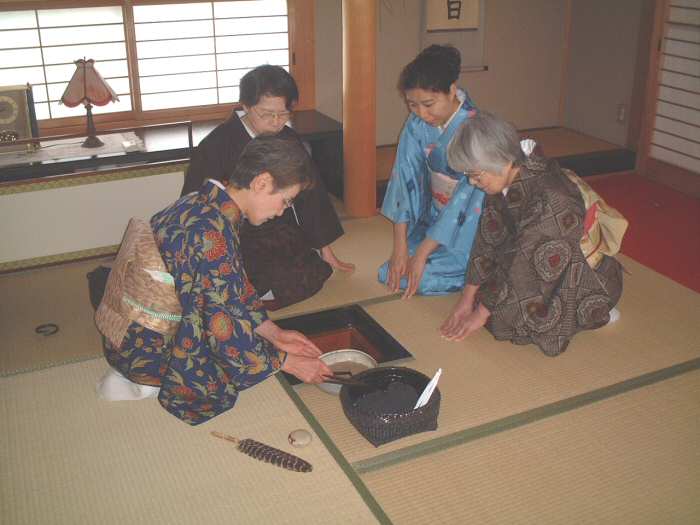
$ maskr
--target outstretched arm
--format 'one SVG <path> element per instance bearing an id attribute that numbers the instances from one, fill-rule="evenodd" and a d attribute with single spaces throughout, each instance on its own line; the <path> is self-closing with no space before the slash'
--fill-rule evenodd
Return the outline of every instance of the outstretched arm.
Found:
<path id="1" fill-rule="evenodd" d="M 355 265 L 351 263 L 345 262 L 337 258 L 330 245 L 327 245 L 322 247 L 320 251 L 322 259 L 326 262 L 335 270 L 351 273 L 355 270 Z"/>
<path id="2" fill-rule="evenodd" d="M 427 237 L 421 243 L 413 256 L 409 258 L 406 274 L 408 278 L 408 283 L 402 299 L 406 299 L 412 297 L 417 291 L 423 275 L 428 258 L 432 252 L 436 250 L 441 245 L 437 242 Z"/>
<path id="3" fill-rule="evenodd" d="M 392 292 L 398 292 L 400 287 L 400 280 L 406 272 L 408 263 L 407 223 L 398 223 L 393 225 L 393 248 L 389 263 L 387 285 Z"/>

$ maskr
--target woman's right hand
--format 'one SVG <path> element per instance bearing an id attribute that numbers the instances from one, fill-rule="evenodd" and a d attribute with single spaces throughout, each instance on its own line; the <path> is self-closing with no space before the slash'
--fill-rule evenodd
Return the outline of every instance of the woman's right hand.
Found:
<path id="1" fill-rule="evenodd" d="M 407 246 L 399 249 L 395 248 L 392 252 L 392 254 L 389 260 L 387 285 L 392 292 L 398 292 L 400 289 L 400 282 L 402 277 L 407 274 L 409 258 Z"/>
<path id="2" fill-rule="evenodd" d="M 463 293 L 459 300 L 453 307 L 448 317 L 443 323 L 440 328 L 441 336 L 450 340 L 456 333 L 460 333 L 474 311 L 476 293 L 479 287 L 476 285 L 467 284 L 464 289 Z"/>
<path id="3" fill-rule="evenodd" d="M 388 266 L 387 287 L 393 292 L 399 292 L 401 279 L 408 271 L 409 256 L 407 238 L 408 223 L 395 223 L 393 226 L 393 247 L 391 256 L 388 262 Z"/>
<path id="4" fill-rule="evenodd" d="M 307 357 L 288 353 L 282 368 L 282 370 L 293 375 L 305 383 L 311 383 L 316 384 L 324 382 L 326 378 L 328 378 L 333 375 L 332 370 L 322 361 L 316 357 Z"/>

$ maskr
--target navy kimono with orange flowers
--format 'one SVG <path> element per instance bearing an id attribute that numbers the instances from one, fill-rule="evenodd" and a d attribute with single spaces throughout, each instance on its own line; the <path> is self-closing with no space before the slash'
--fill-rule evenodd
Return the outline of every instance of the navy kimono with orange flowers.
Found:
<path id="1" fill-rule="evenodd" d="M 168 271 L 173 278 L 182 309 L 182 319 L 175 335 L 168 337 L 132 322 L 119 349 L 105 343 L 105 354 L 109 363 L 133 382 L 160 387 L 158 400 L 165 409 L 191 425 L 202 423 L 234 406 L 239 392 L 262 381 L 281 368 L 287 355 L 253 332 L 267 317 L 267 313 L 245 273 L 239 247 L 240 210 L 226 192 L 210 181 L 198 192 L 181 198 L 169 207 L 153 216 L 151 226 L 160 252 Z"/>

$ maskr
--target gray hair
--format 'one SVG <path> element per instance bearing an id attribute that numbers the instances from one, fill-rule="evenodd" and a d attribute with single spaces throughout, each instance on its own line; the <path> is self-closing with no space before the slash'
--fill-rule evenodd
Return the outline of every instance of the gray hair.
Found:
<path id="1" fill-rule="evenodd" d="M 467 172 L 486 171 L 495 174 L 501 174 L 503 169 L 512 162 L 514 166 L 519 166 L 525 163 L 526 157 L 521 148 L 518 133 L 512 125 L 504 120 L 490 113 L 480 110 L 476 115 L 467 119 L 456 133 L 448 147 L 448 164 L 455 171 Z"/>

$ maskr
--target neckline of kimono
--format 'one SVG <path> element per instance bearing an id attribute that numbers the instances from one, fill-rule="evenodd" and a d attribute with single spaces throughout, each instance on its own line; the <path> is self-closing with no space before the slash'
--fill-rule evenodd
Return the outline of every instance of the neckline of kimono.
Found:
<path id="1" fill-rule="evenodd" d="M 244 113 L 242 117 L 240 117 L 240 120 L 247 133 L 248 133 L 251 138 L 251 139 L 256 138 L 256 134 L 252 129 L 246 122 L 244 119 L 246 119 L 248 113 Z"/>
<path id="2" fill-rule="evenodd" d="M 227 188 L 220 181 L 213 179 L 210 178 L 206 181 L 213 184 L 225 192 L 227 192 Z M 238 205 L 233 198 L 229 195 L 229 197 L 240 211 L 241 220 L 242 219 L 248 219 L 243 211 Z"/>
<path id="3" fill-rule="evenodd" d="M 463 103 L 463 102 L 458 99 L 459 103 L 456 110 L 454 112 L 445 123 L 441 126 L 437 126 L 441 133 L 445 131 L 449 126 L 451 122 L 455 117 L 462 107 Z"/>
<path id="4" fill-rule="evenodd" d="M 211 178 L 207 179 L 207 180 L 218 187 L 222 190 L 226 191 L 226 187 L 219 181 Z"/>

